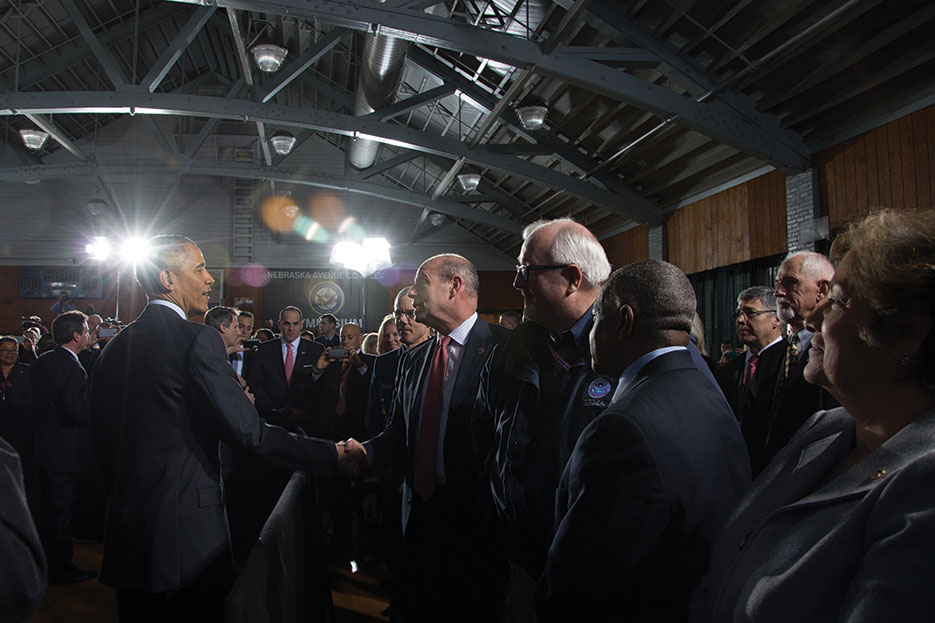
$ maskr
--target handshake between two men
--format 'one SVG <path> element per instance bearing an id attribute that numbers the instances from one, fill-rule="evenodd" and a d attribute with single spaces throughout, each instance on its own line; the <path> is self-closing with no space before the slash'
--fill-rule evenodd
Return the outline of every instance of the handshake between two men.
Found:
<path id="1" fill-rule="evenodd" d="M 345 441 L 337 442 L 338 454 L 338 467 L 342 474 L 352 478 L 358 476 L 361 470 L 369 465 L 369 458 L 365 448 L 360 442 L 353 438 L 350 438 Z"/>

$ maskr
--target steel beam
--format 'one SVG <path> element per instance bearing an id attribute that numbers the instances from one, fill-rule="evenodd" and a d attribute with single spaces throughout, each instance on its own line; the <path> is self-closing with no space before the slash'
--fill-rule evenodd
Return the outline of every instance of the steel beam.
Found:
<path id="1" fill-rule="evenodd" d="M 155 161 L 142 161 L 130 162 L 122 161 L 113 163 L 90 162 L 70 165 L 47 165 L 0 169 L 0 182 L 18 182 L 104 175 L 110 177 L 122 175 L 137 176 L 142 174 L 159 175 L 197 175 L 249 179 L 324 188 L 334 191 L 356 193 L 442 213 L 460 219 L 493 227 L 518 235 L 522 232 L 523 227 L 521 223 L 480 210 L 447 201 L 435 201 L 420 193 L 351 178 L 310 173 L 304 169 L 285 169 L 277 167 L 261 167 L 230 162 L 214 162 L 210 163 L 194 162 L 181 166 Z"/>
<path id="2" fill-rule="evenodd" d="M 217 7 L 199 7 L 191 16 L 188 21 L 180 30 L 172 41 L 143 79 L 141 85 L 151 92 L 155 91 L 165 76 L 175 64 L 214 13 Z"/>
<path id="3" fill-rule="evenodd" d="M 37 126 L 47 133 L 52 138 L 68 151 L 81 160 L 88 160 L 87 156 L 77 147 L 77 145 L 68 138 L 63 131 L 58 128 L 51 120 L 44 117 L 43 115 L 26 113 L 25 116 Z"/>
<path id="4" fill-rule="evenodd" d="M 277 72 L 275 81 L 269 85 L 259 94 L 258 99 L 263 102 L 267 102 L 323 56 L 337 45 L 348 31 L 341 28 L 336 28 L 320 39 L 301 56 L 282 68 Z"/>
<path id="5" fill-rule="evenodd" d="M 552 77 L 627 103 L 665 119 L 677 117 L 679 124 L 704 134 L 757 158 L 773 163 L 786 169 L 799 171 L 808 168 L 810 155 L 801 138 L 790 132 L 775 134 L 766 130 L 765 120 L 770 116 L 757 113 L 756 122 L 738 112 L 702 104 L 673 91 L 593 61 L 565 54 L 544 54 L 537 42 L 408 9 L 387 7 L 380 3 L 361 0 L 351 3 L 341 0 L 197 0 L 229 8 L 313 18 L 355 30 L 391 36 L 426 45 L 439 47 L 528 69 L 535 68 L 536 73 Z M 592 12 L 603 2 L 592 2 L 587 9 Z M 738 99 L 731 94 L 723 94 L 726 100 Z M 778 120 L 773 119 L 772 126 L 778 126 Z"/>
<path id="6" fill-rule="evenodd" d="M 100 42 L 75 4 L 73 0 L 61 0 L 62 4 L 82 36 L 88 44 L 94 55 L 101 64 L 114 87 L 118 89 L 126 85 L 126 79 L 113 56 Z"/>
<path id="7" fill-rule="evenodd" d="M 481 166 L 495 169 L 555 188 L 561 189 L 611 211 L 647 224 L 658 225 L 662 220 L 661 213 L 654 208 L 650 210 L 596 185 L 520 158 L 487 150 L 472 150 L 458 139 L 434 135 L 407 127 L 332 112 L 214 97 L 140 92 L 36 92 L 0 94 L 0 116 L 30 113 L 108 113 L 166 114 L 231 119 L 318 130 L 354 137 L 362 136 L 402 147 L 466 160 Z"/>
<path id="8" fill-rule="evenodd" d="M 456 90 L 454 86 L 442 85 L 414 95 L 378 110 L 363 116 L 369 118 L 385 121 L 443 98 L 454 94 Z"/>

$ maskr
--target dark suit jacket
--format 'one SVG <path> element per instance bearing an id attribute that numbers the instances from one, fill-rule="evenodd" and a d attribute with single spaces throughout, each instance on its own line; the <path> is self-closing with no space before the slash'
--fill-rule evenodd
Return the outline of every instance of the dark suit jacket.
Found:
<path id="1" fill-rule="evenodd" d="M 331 421 L 333 432 L 331 439 L 342 440 L 352 437 L 359 440 L 366 438 L 366 417 L 371 374 L 375 357 L 361 352 L 360 356 L 366 368 L 364 373 L 353 367 L 349 370 L 345 387 L 345 412 L 340 417 L 336 413 L 336 406 L 338 402 L 342 372 L 342 360 L 336 360 L 330 364 L 316 383 L 315 393 L 316 409 Z"/>
<path id="2" fill-rule="evenodd" d="M 337 348 L 341 347 L 340 335 L 336 332 L 334 336 L 330 339 L 328 339 L 323 336 L 319 336 L 315 338 L 315 342 L 320 344 L 325 347 Z"/>
<path id="3" fill-rule="evenodd" d="M 95 459 L 100 471 L 107 509 L 101 581 L 118 589 L 153 593 L 184 588 L 215 568 L 230 568 L 231 554 L 219 460 L 219 440 L 238 446 L 288 469 L 313 469 L 319 473 L 332 473 L 337 453 L 331 442 L 299 437 L 262 421 L 237 382 L 218 332 L 206 325 L 184 321 L 172 308 L 151 304 L 107 345 L 98 361 L 91 389 Z"/>
<path id="4" fill-rule="evenodd" d="M 676 621 L 686 619 L 691 593 L 706 568 L 715 537 L 750 482 L 746 452 L 736 420 L 717 389 L 696 368 L 688 352 L 678 350 L 653 359 L 640 372 L 618 400 L 584 429 L 566 466 L 556 497 L 556 531 L 537 593 L 539 621 L 567 621 L 598 617 L 605 612 L 622 612 L 635 621 Z"/>
<path id="5" fill-rule="evenodd" d="M 91 467 L 91 447 L 87 376 L 84 369 L 72 353 L 60 346 L 39 356 L 32 370 L 34 447 L 34 462 L 39 470 L 63 473 L 81 473 Z"/>
<path id="6" fill-rule="evenodd" d="M 11 370 L 10 377 L 12 386 L 10 394 L 0 406 L 0 436 L 7 440 L 21 457 L 25 471 L 31 469 L 33 465 L 33 424 L 31 374 L 32 366 L 27 364 L 16 362 Z"/>
<path id="7" fill-rule="evenodd" d="M 790 368 L 788 377 L 784 380 L 775 412 L 773 407 L 779 376 L 783 373 L 787 346 L 784 340 L 762 352 L 753 387 L 748 395 L 742 422 L 742 430 L 748 447 L 753 478 L 758 476 L 781 448 L 785 446 L 795 433 L 810 416 L 820 410 L 838 406 L 837 401 L 825 390 L 806 381 L 803 375 L 811 343 L 798 354 L 796 361 Z"/>
<path id="8" fill-rule="evenodd" d="M 718 368 L 715 374 L 715 377 L 725 397 L 732 406 L 735 398 L 737 389 L 742 375 L 745 368 L 744 364 L 746 359 L 745 355 L 740 355 L 729 360 Z"/>
<path id="9" fill-rule="evenodd" d="M 935 573 L 935 507 L 932 503 L 932 484 L 935 479 L 935 411 L 929 410 L 836 478 L 824 483 L 825 476 L 855 444 L 855 421 L 841 408 L 814 415 L 776 456 L 738 506 L 718 538 L 708 576 L 694 596 L 692 622 L 757 622 L 766 623 L 845 621 L 932 621 L 935 610 L 931 584 Z"/>
<path id="10" fill-rule="evenodd" d="M 246 378 L 250 391 L 254 394 L 256 407 L 262 416 L 273 422 L 278 421 L 279 417 L 274 410 L 284 407 L 293 407 L 313 415 L 320 410 L 314 404 L 315 387 L 311 384 L 314 366 L 324 349 L 323 345 L 300 338 L 296 352 L 291 383 L 286 383 L 284 363 L 282 356 L 282 338 L 261 343 L 252 356 Z M 328 429 L 313 425 L 307 433 L 323 435 L 328 434 Z"/>
<path id="11" fill-rule="evenodd" d="M 399 348 L 375 358 L 369 389 L 367 424 L 367 437 L 374 437 L 385 429 L 392 406 L 397 370 L 403 349 Z"/>
<path id="12" fill-rule="evenodd" d="M 471 418 L 483 364 L 495 344 L 507 334 L 506 330 L 478 318 L 465 345 L 450 403 L 444 445 L 444 466 L 450 500 L 463 512 L 458 519 L 461 526 L 475 530 L 481 507 L 492 513 L 487 474 L 481 470 L 481 461 L 488 453 L 485 447 L 480 455 L 475 447 Z M 422 404 L 423 387 L 428 378 L 431 355 L 439 338 L 435 337 L 401 355 L 398 372 L 398 384 L 389 421 L 384 432 L 367 443 L 375 449 L 377 461 L 388 460 L 405 475 L 405 487 L 403 493 L 403 527 L 405 531 L 411 500 L 412 466 Z"/>

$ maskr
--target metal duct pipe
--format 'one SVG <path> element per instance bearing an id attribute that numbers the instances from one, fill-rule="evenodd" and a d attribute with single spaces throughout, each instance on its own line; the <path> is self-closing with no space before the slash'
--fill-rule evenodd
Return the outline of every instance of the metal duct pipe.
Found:
<path id="1" fill-rule="evenodd" d="M 359 75 L 355 100 L 355 116 L 361 116 L 368 114 L 392 104 L 401 77 L 409 42 L 391 36 L 367 34 L 365 40 L 361 70 Z M 380 143 L 372 139 L 356 138 L 351 141 L 348 153 L 348 158 L 351 165 L 359 169 L 366 169 L 374 164 Z M 447 17 L 447 10 L 443 2 L 426 10 L 427 13 Z"/>

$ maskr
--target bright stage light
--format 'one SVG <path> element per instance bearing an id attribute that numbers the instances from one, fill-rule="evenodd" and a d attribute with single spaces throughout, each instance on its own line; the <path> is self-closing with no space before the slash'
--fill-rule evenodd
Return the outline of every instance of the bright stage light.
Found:
<path id="1" fill-rule="evenodd" d="M 348 241 L 341 241 L 334 245 L 330 258 L 332 263 L 341 265 L 345 268 L 356 271 L 365 276 L 388 267 L 392 265 L 390 254 L 390 243 L 384 238 L 365 238 L 362 244 Z"/>
<path id="2" fill-rule="evenodd" d="M 110 257 L 111 249 L 109 242 L 106 238 L 98 236 L 93 238 L 91 242 L 87 244 L 85 248 L 87 253 L 91 256 L 91 259 L 103 261 Z"/>
<path id="3" fill-rule="evenodd" d="M 123 261 L 130 264 L 135 265 L 148 258 L 150 254 L 150 250 L 147 241 L 141 238 L 132 238 L 125 241 L 121 247 L 120 257 Z"/>

